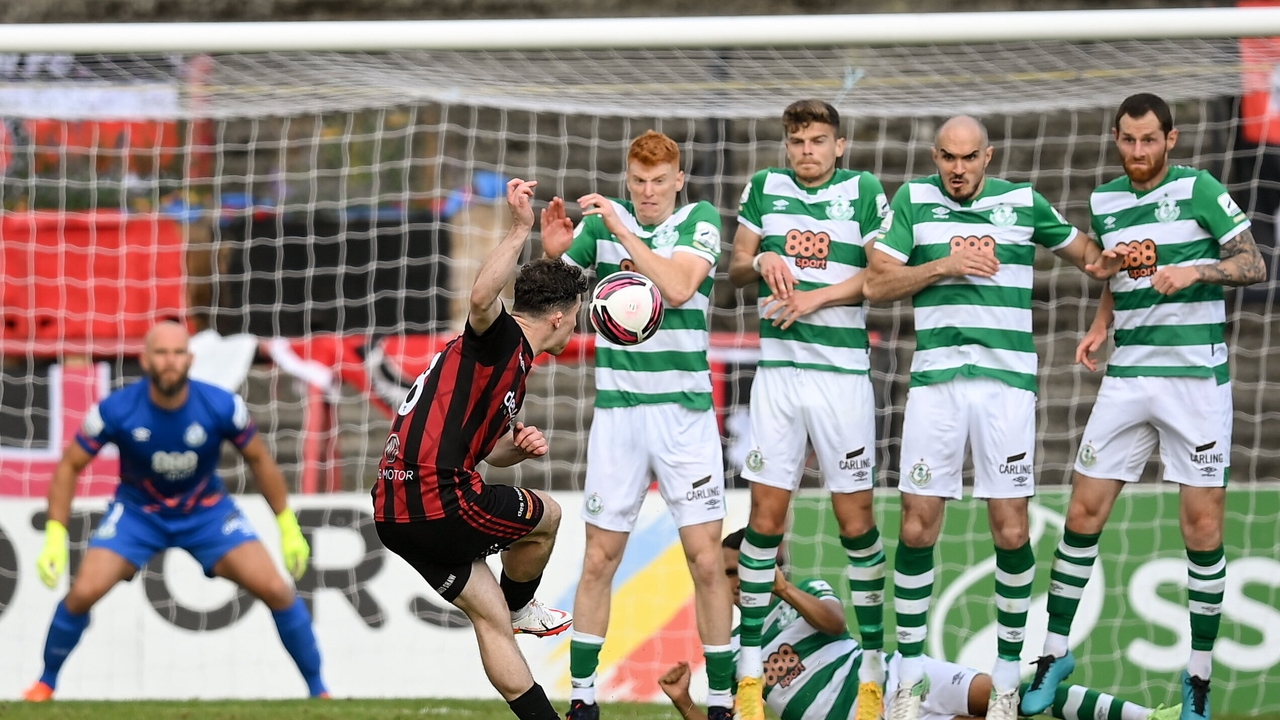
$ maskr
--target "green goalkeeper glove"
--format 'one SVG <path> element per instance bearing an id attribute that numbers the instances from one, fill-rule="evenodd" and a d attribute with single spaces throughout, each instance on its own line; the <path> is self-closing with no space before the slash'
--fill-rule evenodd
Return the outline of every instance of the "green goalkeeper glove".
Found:
<path id="1" fill-rule="evenodd" d="M 48 587 L 54 588 L 57 584 L 68 563 L 69 553 L 67 542 L 68 536 L 67 528 L 61 522 L 51 519 L 46 521 L 46 539 L 44 547 L 37 558 L 37 571 L 40 578 Z"/>
<path id="2" fill-rule="evenodd" d="M 294 512 L 287 508 L 276 516 L 281 535 L 281 541 L 282 551 L 286 568 L 295 580 L 300 579 L 306 571 L 310 553 L 310 549 L 301 531 Z"/>

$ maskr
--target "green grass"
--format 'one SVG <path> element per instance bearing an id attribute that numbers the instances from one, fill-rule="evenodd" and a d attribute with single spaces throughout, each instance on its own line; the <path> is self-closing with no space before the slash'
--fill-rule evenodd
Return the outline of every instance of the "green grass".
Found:
<path id="1" fill-rule="evenodd" d="M 515 720 L 507 704 L 497 701 L 471 701 L 434 699 L 348 700 L 340 699 L 329 701 L 145 701 L 123 702 L 93 701 L 60 701 L 42 704 L 8 703 L 0 702 L 0 717 L 4 720 L 153 720 L 383 720 L 408 719 Z M 610 704 L 607 708 L 608 719 L 655 720 L 680 720 L 672 706 L 656 704 Z M 552 701 L 559 712 L 567 710 L 567 701 Z"/>
<path id="2" fill-rule="evenodd" d="M 370 720 L 457 718 L 465 720 L 515 720 L 507 705 L 502 702 L 431 699 L 396 699 L 389 700 L 277 701 L 139 701 L 127 702 L 91 701 L 64 701 L 35 705 L 16 702 L 0 702 L 0 718 L 7 720 L 47 719 L 74 720 Z M 619 703 L 607 705 L 603 714 L 609 719 L 652 720 L 678 720 L 679 716 L 670 705 Z M 1214 715 L 1215 720 L 1280 720 L 1280 713 L 1252 715 Z M 557 710 L 564 711 L 565 701 L 554 701 Z"/>

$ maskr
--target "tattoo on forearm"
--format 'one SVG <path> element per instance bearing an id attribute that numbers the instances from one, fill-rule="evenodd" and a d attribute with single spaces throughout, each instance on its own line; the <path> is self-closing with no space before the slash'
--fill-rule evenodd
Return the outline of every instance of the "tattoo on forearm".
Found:
<path id="1" fill-rule="evenodd" d="M 1221 260 L 1214 264 L 1196 266 L 1199 281 L 1204 283 L 1228 286 L 1245 286 L 1266 280 L 1265 263 L 1250 231 L 1246 230 L 1221 247 Z"/>

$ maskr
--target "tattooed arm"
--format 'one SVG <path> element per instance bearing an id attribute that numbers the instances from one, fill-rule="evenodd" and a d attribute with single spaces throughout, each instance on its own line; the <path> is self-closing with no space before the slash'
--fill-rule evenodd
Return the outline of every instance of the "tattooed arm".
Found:
<path id="1" fill-rule="evenodd" d="M 1247 286 L 1266 280 L 1266 269 L 1263 259 L 1250 230 L 1246 229 L 1221 247 L 1221 260 L 1212 264 L 1161 268 L 1152 279 L 1152 287 L 1162 294 L 1169 295 L 1181 290 L 1196 282 L 1226 286 Z"/>

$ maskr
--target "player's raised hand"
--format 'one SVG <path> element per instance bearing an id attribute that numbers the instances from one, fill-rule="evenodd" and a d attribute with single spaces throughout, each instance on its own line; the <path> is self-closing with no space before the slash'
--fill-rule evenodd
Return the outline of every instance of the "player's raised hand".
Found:
<path id="1" fill-rule="evenodd" d="M 522 423 L 516 422 L 513 429 L 513 438 L 515 446 L 530 458 L 546 455 L 549 450 L 549 445 L 543 433 L 534 426 L 527 426 Z"/>
<path id="2" fill-rule="evenodd" d="M 45 528 L 46 537 L 44 546 L 37 558 L 37 570 L 39 578 L 48 588 L 54 588 L 67 566 L 69 554 L 67 542 L 68 533 L 66 527 L 61 522 L 54 520 L 47 520 Z"/>
<path id="3" fill-rule="evenodd" d="M 534 216 L 532 208 L 532 200 L 537 181 L 525 181 L 518 178 L 514 178 L 507 183 L 507 201 L 512 213 L 515 224 L 532 229 L 534 222 Z"/>
<path id="4" fill-rule="evenodd" d="M 550 257 L 558 257 L 566 253 L 573 241 L 573 222 L 568 218 L 563 199 L 557 196 L 552 199 L 547 208 L 543 209 L 540 215 L 541 235 L 544 252 Z"/>
<path id="5" fill-rule="evenodd" d="M 1159 269 L 1152 277 L 1151 286 L 1159 293 L 1166 296 L 1174 294 L 1188 287 L 1196 282 L 1200 275 L 1196 267 L 1167 266 Z"/>
<path id="6" fill-rule="evenodd" d="M 616 211 L 612 202 L 598 193 L 591 193 L 578 199 L 578 203 L 582 207 L 584 216 L 596 215 L 600 217 L 606 228 L 616 236 L 626 229 Z"/>
<path id="7" fill-rule="evenodd" d="M 759 255 L 759 270 L 764 281 L 770 290 L 772 296 L 782 300 L 789 299 L 794 289 L 796 281 L 790 267 L 782 257 L 776 252 L 768 251 Z"/>
<path id="8" fill-rule="evenodd" d="M 1000 270 L 1000 263 L 992 253 L 978 248 L 965 247 L 953 250 L 950 255 L 942 260 L 942 269 L 945 275 L 953 277 L 970 276 L 989 278 L 994 276 Z"/>
<path id="9" fill-rule="evenodd" d="M 681 661 L 666 671 L 658 680 L 661 689 L 668 698 L 679 701 L 688 697 L 690 684 L 691 672 L 689 664 L 685 661 Z"/>
<path id="10" fill-rule="evenodd" d="M 292 577 L 296 580 L 301 578 L 305 572 L 309 561 L 310 549 L 306 540 L 300 529 L 295 515 L 291 509 L 287 508 L 276 516 L 281 535 L 281 542 L 282 552 L 286 568 Z"/>
<path id="11" fill-rule="evenodd" d="M 1098 351 L 1107 338 L 1107 326 L 1095 324 L 1088 331 L 1078 344 L 1076 351 L 1076 362 L 1085 366 L 1089 371 L 1093 372 L 1097 370 L 1097 362 L 1091 355 Z"/>
<path id="12" fill-rule="evenodd" d="M 1109 278 L 1117 273 L 1124 267 L 1127 257 L 1131 250 L 1127 244 L 1122 244 L 1114 248 L 1103 250 L 1097 263 L 1085 264 L 1085 270 L 1096 279 L 1102 280 Z"/>

